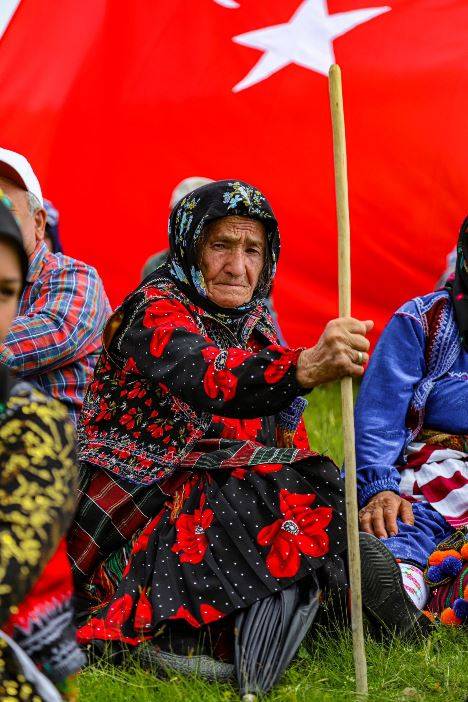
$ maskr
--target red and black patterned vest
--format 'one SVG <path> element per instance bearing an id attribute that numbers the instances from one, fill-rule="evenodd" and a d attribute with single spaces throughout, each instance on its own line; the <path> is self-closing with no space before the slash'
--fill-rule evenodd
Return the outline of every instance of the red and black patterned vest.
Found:
<path id="1" fill-rule="evenodd" d="M 154 281 L 143 284 L 127 297 L 110 319 L 104 331 L 103 349 L 95 369 L 93 380 L 88 388 L 78 426 L 79 456 L 81 461 L 109 470 L 125 479 L 144 484 L 159 482 L 170 475 L 208 430 L 212 421 L 212 414 L 198 411 L 171 393 L 163 382 L 155 383 L 141 374 L 129 358 L 121 353 L 119 345 L 125 333 L 145 307 L 151 304 Z M 159 292 L 163 286 L 168 299 L 175 299 L 183 304 L 192 322 L 202 336 L 207 336 L 205 324 L 213 319 L 202 309 L 193 304 L 172 282 L 157 282 Z M 270 314 L 262 310 L 261 314 L 253 315 L 250 323 L 265 339 L 265 344 L 278 344 Z"/>

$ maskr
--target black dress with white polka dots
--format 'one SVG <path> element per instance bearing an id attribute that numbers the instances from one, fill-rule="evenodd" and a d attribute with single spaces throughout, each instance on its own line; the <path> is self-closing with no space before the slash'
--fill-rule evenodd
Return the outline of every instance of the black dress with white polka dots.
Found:
<path id="1" fill-rule="evenodd" d="M 325 571 L 345 550 L 342 484 L 336 466 L 327 458 L 310 452 L 302 420 L 291 412 L 302 392 L 295 379 L 296 363 L 300 351 L 278 347 L 261 314 L 234 330 L 205 315 L 201 322 L 199 313 L 165 289 L 151 288 L 146 303 L 113 342 L 105 361 L 107 377 L 112 374 L 113 348 L 138 380 L 138 392 L 122 395 L 125 412 L 114 407 L 108 417 L 103 412 L 100 427 L 119 423 L 129 433 L 138 432 L 132 440 L 138 448 L 147 434 L 162 447 L 172 445 L 173 431 L 160 421 L 158 405 L 152 402 L 151 388 L 163 384 L 173 403 L 178 398 L 199 416 L 208 417 L 207 425 L 158 484 L 167 497 L 164 505 L 134 538 L 130 560 L 110 601 L 103 603 L 78 633 L 83 644 L 94 639 L 117 640 L 136 645 L 155 636 L 163 623 L 179 619 L 195 629 L 223 618 L 302 579 L 315 570 Z M 98 387 L 103 378 L 95 377 L 96 392 L 106 399 L 106 386 Z M 86 431 L 93 437 L 93 422 L 87 422 Z M 126 466 L 121 464 L 114 472 L 113 480 Z M 137 411 L 144 417 L 136 423 Z M 132 480 L 138 474 L 129 470 Z M 95 470 L 103 472 L 96 461 Z"/>

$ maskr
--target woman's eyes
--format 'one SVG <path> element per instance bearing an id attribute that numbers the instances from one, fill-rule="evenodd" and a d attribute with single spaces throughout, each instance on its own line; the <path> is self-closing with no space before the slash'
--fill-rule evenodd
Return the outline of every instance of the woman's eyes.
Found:
<path id="1" fill-rule="evenodd" d="M 0 285 L 0 297 L 5 299 L 9 299 L 18 297 L 19 295 L 19 291 L 15 286 Z"/>
<path id="2" fill-rule="evenodd" d="M 229 248 L 225 243 L 221 242 L 217 242 L 211 245 L 214 250 L 225 250 Z M 250 247 L 246 249 L 246 253 L 250 254 L 261 255 L 261 250 L 255 247 Z"/>

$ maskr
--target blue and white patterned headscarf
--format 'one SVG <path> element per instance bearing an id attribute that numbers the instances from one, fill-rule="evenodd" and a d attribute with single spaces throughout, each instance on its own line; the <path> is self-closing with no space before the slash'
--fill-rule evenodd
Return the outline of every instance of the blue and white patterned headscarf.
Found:
<path id="1" fill-rule="evenodd" d="M 176 206 L 172 212 L 169 221 L 169 231 L 170 255 L 168 265 L 169 274 L 194 302 L 211 311 L 223 314 L 228 317 L 238 317 L 247 313 L 256 307 L 269 296 L 280 252 L 280 240 L 277 221 L 268 200 L 258 189 L 244 182 L 236 180 L 224 180 L 207 184 L 186 195 Z M 251 300 L 241 307 L 233 309 L 220 308 L 208 299 L 204 279 L 198 263 L 198 248 L 204 229 L 208 223 L 227 216 L 241 216 L 260 221 L 264 225 L 267 239 L 265 268 L 260 277 L 259 283 Z"/>

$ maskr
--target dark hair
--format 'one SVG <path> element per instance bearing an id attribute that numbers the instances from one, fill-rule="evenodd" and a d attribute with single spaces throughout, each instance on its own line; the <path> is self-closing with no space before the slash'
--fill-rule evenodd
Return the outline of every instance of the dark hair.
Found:
<path id="1" fill-rule="evenodd" d="M 18 255 L 21 268 L 23 287 L 25 286 L 29 263 L 27 255 L 24 246 L 22 235 L 18 225 L 7 205 L 9 201 L 5 196 L 0 195 L 0 238 L 15 249 Z"/>

